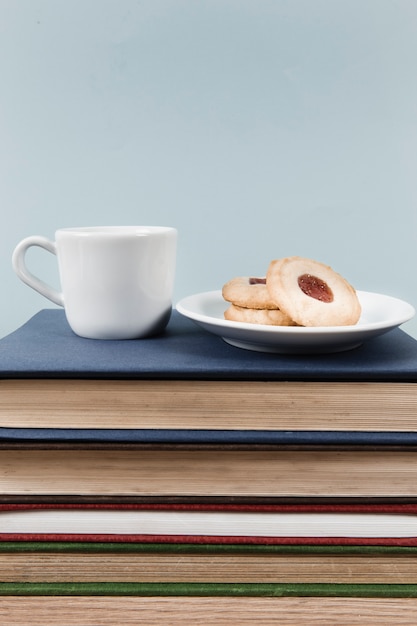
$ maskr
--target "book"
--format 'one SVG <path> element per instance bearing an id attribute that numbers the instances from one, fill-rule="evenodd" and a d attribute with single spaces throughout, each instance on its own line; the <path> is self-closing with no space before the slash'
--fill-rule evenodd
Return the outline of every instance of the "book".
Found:
<path id="1" fill-rule="evenodd" d="M 105 543 L 27 542 L 16 545 L 0 543 L 0 583 L 80 583 L 153 584 L 166 585 L 191 583 L 195 584 L 290 585 L 417 585 L 417 569 L 416 548 L 398 548 L 378 547 L 360 548 L 332 546 L 325 547 L 305 546 L 292 546 L 286 549 L 281 546 L 252 546 L 208 545 L 192 550 L 188 544 L 141 544 Z"/>
<path id="2" fill-rule="evenodd" d="M 0 593 L 53 594 L 184 595 L 246 595 L 348 595 L 417 595 L 417 505 L 328 505 L 230 506 L 126 505 L 33 505 L 2 505 L 0 512 Z"/>
<path id="3" fill-rule="evenodd" d="M 210 545 L 278 545 L 282 546 L 315 544 L 319 546 L 349 545 L 417 547 L 417 504 L 334 503 L 320 504 L 311 501 L 307 504 L 232 504 L 228 503 L 208 504 L 151 503 L 133 504 L 102 504 L 96 503 L 70 504 L 58 503 L 0 504 L 0 542 L 13 541 L 54 541 L 123 542 L 127 544 L 193 544 L 198 550 L 203 544 Z"/>
<path id="4" fill-rule="evenodd" d="M 67 323 L 64 311 L 60 309 L 43 309 L 15 331 L 0 340 L 0 378 L 54 378 L 178 380 L 246 380 L 325 381 L 385 381 L 416 382 L 417 341 L 399 328 L 368 340 L 355 349 L 331 354 L 287 354 L 283 355 L 251 351 L 231 346 L 220 338 L 200 329 L 196 324 L 174 311 L 165 332 L 153 338 L 126 341 L 90 340 L 75 335 Z"/>
<path id="5" fill-rule="evenodd" d="M 309 583 L 207 583 L 185 582 L 165 583 L 94 582 L 90 583 L 76 582 L 41 582 L 37 583 L 17 582 L 0 582 L 0 596 L 63 596 L 110 596 L 127 597 L 136 596 L 153 598 L 174 597 L 194 597 L 200 599 L 210 597 L 217 599 L 227 597 L 245 598 L 258 597 L 297 597 L 300 604 L 300 598 L 314 597 L 357 598 L 417 598 L 417 585 L 413 584 Z M 100 625 L 104 622 L 99 620 Z"/>
<path id="6" fill-rule="evenodd" d="M 253 352 L 232 347 L 174 312 L 166 333 L 156 338 L 137 341 L 92 341 L 75 336 L 66 322 L 63 311 L 46 309 L 40 312 L 19 329 L 0 341 L 0 445 L 21 442 L 78 442 L 173 444 L 243 444 L 417 446 L 417 341 L 398 329 L 370 340 L 355 350 L 331 355 L 278 355 Z"/>
<path id="7" fill-rule="evenodd" d="M 224 446 L 190 448 L 176 447 L 125 448 L 59 447 L 45 445 L 38 449 L 21 447 L 0 450 L 0 500 L 43 496 L 90 497 L 136 497 L 149 500 L 173 498 L 179 500 L 198 498 L 237 499 L 290 498 L 417 498 L 417 455 L 415 449 L 402 448 L 396 449 L 345 449 L 321 448 L 315 449 L 267 448 L 236 449 Z"/>
<path id="8" fill-rule="evenodd" d="M 417 384 L 404 382 L 380 383 L 368 382 L 202 381 L 168 380 L 164 381 L 64 379 L 0 379 L 0 440 L 11 440 L 20 438 L 49 440 L 52 435 L 61 440 L 136 441 L 155 443 L 223 443 L 310 443 L 322 438 L 328 443 L 389 443 L 409 445 L 417 443 Z"/>

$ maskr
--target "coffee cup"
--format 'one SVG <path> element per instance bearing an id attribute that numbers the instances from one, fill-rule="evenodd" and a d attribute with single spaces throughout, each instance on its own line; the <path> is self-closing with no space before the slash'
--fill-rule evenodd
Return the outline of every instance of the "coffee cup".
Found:
<path id="1" fill-rule="evenodd" d="M 107 226 L 99 227 L 64 228 L 56 231 L 54 241 L 42 236 L 31 236 L 24 239 L 15 247 L 12 259 L 13 268 L 19 278 L 26 284 L 54 303 L 64 308 L 69 325 L 76 334 L 86 338 L 115 340 L 144 338 L 160 333 L 166 327 L 171 315 L 176 256 L 177 229 L 171 227 L 153 226 Z M 26 252 L 35 245 L 57 256 L 61 291 L 50 286 L 29 271 L 26 262 Z"/>

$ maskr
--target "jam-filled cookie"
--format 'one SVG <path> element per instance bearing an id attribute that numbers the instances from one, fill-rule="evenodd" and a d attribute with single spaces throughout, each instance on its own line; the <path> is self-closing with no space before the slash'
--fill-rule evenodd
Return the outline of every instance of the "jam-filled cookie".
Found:
<path id="1" fill-rule="evenodd" d="M 224 313 L 225 320 L 247 323 L 280 326 L 292 326 L 296 324 L 284 313 L 278 309 L 257 309 L 237 306 L 232 303 Z"/>
<path id="2" fill-rule="evenodd" d="M 268 291 L 265 278 L 245 277 L 237 277 L 230 280 L 223 286 L 222 295 L 225 300 L 237 306 L 254 309 L 276 309 L 277 307 L 271 298 Z"/>
<path id="3" fill-rule="evenodd" d="M 332 326 L 353 325 L 358 322 L 361 312 L 361 307 L 355 290 L 346 280 L 327 265 L 305 258 L 295 256 L 271 261 L 267 273 L 266 280 L 267 288 L 271 298 L 277 306 L 299 325 L 304 326 Z"/>

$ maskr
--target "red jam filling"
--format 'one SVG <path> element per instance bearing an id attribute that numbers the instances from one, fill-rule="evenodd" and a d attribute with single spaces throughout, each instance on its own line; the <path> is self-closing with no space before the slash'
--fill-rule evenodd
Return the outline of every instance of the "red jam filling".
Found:
<path id="1" fill-rule="evenodd" d="M 318 300 L 322 302 L 329 303 L 333 301 L 334 297 L 332 292 L 329 286 L 323 281 L 321 279 L 309 274 L 304 274 L 298 277 L 298 284 L 303 293 L 310 297 Z"/>
<path id="2" fill-rule="evenodd" d="M 249 280 L 249 284 L 251 285 L 262 284 L 266 284 L 266 278 L 262 278 L 250 277 Z"/>

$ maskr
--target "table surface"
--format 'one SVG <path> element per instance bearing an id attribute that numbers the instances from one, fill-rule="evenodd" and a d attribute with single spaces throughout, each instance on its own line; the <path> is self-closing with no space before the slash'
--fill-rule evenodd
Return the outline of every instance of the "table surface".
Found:
<path id="1" fill-rule="evenodd" d="M 401 625 L 414 626 L 417 622 L 417 599 L 401 598 L 294 598 L 290 597 L 276 598 L 235 598 L 213 597 L 209 598 L 137 597 L 12 597 L 0 597 L 0 622 L 9 626 L 43 626 L 47 624 L 51 626 L 96 626 L 142 624 L 149 626 L 165 624 L 172 626 L 187 624 L 206 626 L 238 624 L 242 626 L 246 624 L 276 624 L 287 626 L 330 626 L 339 625 L 354 626 L 375 625 L 382 626 Z"/>

